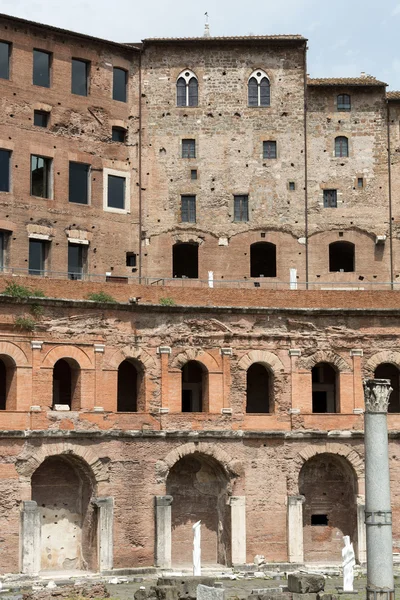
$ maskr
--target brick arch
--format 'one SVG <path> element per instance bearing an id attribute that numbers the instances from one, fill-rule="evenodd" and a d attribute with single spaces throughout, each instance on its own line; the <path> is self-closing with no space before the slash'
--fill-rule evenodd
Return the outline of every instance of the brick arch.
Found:
<path id="1" fill-rule="evenodd" d="M 301 469 L 306 462 L 315 456 L 321 454 L 331 454 L 339 456 L 345 459 L 353 470 L 356 480 L 359 494 L 364 494 L 365 481 L 364 460 L 352 447 L 344 444 L 327 442 L 319 445 L 310 445 L 299 451 L 292 461 L 293 467 L 292 477 L 288 479 L 289 495 L 299 495 L 298 483 Z"/>
<path id="2" fill-rule="evenodd" d="M 93 478 L 96 483 L 101 483 L 109 480 L 109 475 L 108 468 L 91 449 L 84 447 L 80 447 L 67 442 L 61 442 L 59 443 L 41 447 L 35 450 L 34 455 L 31 448 L 27 448 L 17 459 L 15 466 L 21 481 L 30 480 L 33 474 L 36 470 L 47 458 L 55 456 L 64 456 L 79 459 L 86 465 Z"/>
<path id="3" fill-rule="evenodd" d="M 400 369 L 400 352 L 386 350 L 377 353 L 370 357 L 363 367 L 364 372 L 367 377 L 374 375 L 374 371 L 380 364 L 384 363 L 388 363 L 393 365 Z"/>
<path id="4" fill-rule="evenodd" d="M 284 366 L 280 359 L 274 354 L 268 351 L 256 350 L 252 350 L 246 354 L 239 360 L 238 364 L 239 368 L 247 371 L 250 366 L 255 363 L 260 363 L 268 368 L 276 375 L 279 373 L 284 371 Z"/>
<path id="5" fill-rule="evenodd" d="M 24 351 L 17 345 L 13 343 L 9 342 L 2 341 L 0 344 L 0 354 L 11 358 L 14 363 L 16 367 L 22 367 L 29 366 L 27 357 Z"/>
<path id="6" fill-rule="evenodd" d="M 56 362 L 61 359 L 66 359 L 70 358 L 76 361 L 81 369 L 92 369 L 93 365 L 91 360 L 86 352 L 79 348 L 75 346 L 71 345 L 65 345 L 57 347 L 50 350 L 43 359 L 41 367 L 46 368 L 53 368 Z"/>
<path id="7" fill-rule="evenodd" d="M 193 442 L 184 444 L 168 453 L 163 459 L 157 461 L 156 466 L 157 482 L 162 484 L 166 482 L 170 469 L 183 457 L 196 453 L 208 456 L 216 460 L 229 478 L 235 478 L 241 476 L 243 472 L 243 467 L 241 463 L 233 458 L 225 451 L 213 444 L 205 443 L 202 442 L 198 443 Z"/>
<path id="8" fill-rule="evenodd" d="M 312 355 L 304 358 L 299 361 L 299 370 L 305 370 L 310 371 L 316 364 L 321 363 L 327 363 L 332 365 L 337 368 L 338 372 L 351 372 L 351 368 L 349 364 L 339 355 L 332 351 L 328 350 L 319 350 Z"/>
<path id="9" fill-rule="evenodd" d="M 120 364 L 125 360 L 131 358 L 137 360 L 143 366 L 144 370 L 150 369 L 155 367 L 155 362 L 152 356 L 142 349 L 134 347 L 129 345 L 117 350 L 110 356 L 106 360 L 103 368 L 106 370 L 117 370 Z"/>
<path id="10" fill-rule="evenodd" d="M 206 367 L 209 372 L 221 371 L 221 366 L 217 360 L 213 356 L 207 352 L 201 349 L 190 348 L 179 354 L 172 360 L 171 365 L 172 368 L 181 369 L 188 361 L 194 360 L 200 363 Z"/>

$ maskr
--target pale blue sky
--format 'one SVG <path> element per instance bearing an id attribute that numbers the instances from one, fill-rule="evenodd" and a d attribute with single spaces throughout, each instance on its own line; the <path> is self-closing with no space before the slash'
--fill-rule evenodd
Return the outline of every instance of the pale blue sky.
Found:
<path id="1" fill-rule="evenodd" d="M 204 25 L 204 12 L 209 11 L 211 35 L 231 35 L 300 33 L 309 39 L 308 71 L 312 77 L 347 76 L 358 76 L 362 70 L 388 83 L 390 89 L 400 89 L 400 0 L 197 0 L 51 0 L 0 0 L 0 12 L 73 30 L 116 41 L 138 41 L 147 37 L 202 36 Z"/>

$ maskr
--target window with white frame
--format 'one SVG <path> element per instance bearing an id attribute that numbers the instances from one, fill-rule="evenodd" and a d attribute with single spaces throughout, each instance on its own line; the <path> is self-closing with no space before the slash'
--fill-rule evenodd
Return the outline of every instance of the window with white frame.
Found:
<path id="1" fill-rule="evenodd" d="M 124 171 L 120 171 L 112 169 L 105 168 L 103 172 L 104 177 L 103 194 L 103 209 L 110 212 L 129 213 L 130 211 L 130 174 Z"/>
<path id="2" fill-rule="evenodd" d="M 270 106 L 270 81 L 266 73 L 261 70 L 255 70 L 250 76 L 248 80 L 248 103 L 249 107 L 266 107 Z"/>
<path id="3" fill-rule="evenodd" d="M 177 91 L 177 107 L 194 107 L 198 106 L 198 81 L 197 77 L 191 70 L 186 70 L 181 73 L 177 79 L 176 89 Z"/>

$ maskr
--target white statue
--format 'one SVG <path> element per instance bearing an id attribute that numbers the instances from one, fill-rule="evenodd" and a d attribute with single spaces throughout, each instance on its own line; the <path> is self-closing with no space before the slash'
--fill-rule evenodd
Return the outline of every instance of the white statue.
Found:
<path id="1" fill-rule="evenodd" d="M 353 592 L 354 573 L 355 559 L 355 555 L 353 545 L 350 541 L 350 536 L 343 536 L 344 546 L 342 550 L 343 568 L 343 592 Z"/>
<path id="2" fill-rule="evenodd" d="M 201 576 L 201 521 L 197 521 L 193 526 L 194 535 L 193 548 L 193 576 Z"/>

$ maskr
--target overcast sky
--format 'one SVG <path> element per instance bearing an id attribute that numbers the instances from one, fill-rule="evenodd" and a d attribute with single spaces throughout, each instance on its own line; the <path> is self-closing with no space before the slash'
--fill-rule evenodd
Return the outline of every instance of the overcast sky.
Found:
<path id="1" fill-rule="evenodd" d="M 211 35 L 234 35 L 300 33 L 309 39 L 308 71 L 312 77 L 347 76 L 358 76 L 362 70 L 388 83 L 390 89 L 400 89 L 400 0 L 151 0 L 0 0 L 0 12 L 121 42 L 139 41 L 147 37 L 199 36 L 204 32 L 204 12 L 209 11 Z"/>

